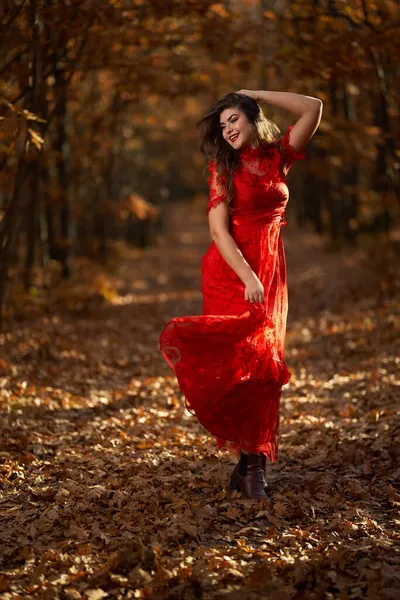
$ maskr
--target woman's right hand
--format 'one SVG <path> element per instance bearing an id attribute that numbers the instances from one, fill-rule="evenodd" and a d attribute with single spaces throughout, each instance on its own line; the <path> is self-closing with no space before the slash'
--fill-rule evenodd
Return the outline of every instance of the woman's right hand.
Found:
<path id="1" fill-rule="evenodd" d="M 245 284 L 245 300 L 252 302 L 264 302 L 264 287 L 260 280 L 255 275 L 250 281 Z"/>

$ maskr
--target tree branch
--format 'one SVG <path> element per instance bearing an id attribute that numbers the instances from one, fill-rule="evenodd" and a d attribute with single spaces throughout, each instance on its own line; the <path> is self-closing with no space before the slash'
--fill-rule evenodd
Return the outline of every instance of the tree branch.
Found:
<path id="1" fill-rule="evenodd" d="M 2 32 L 0 34 L 0 48 L 2 44 L 7 33 L 15 19 L 16 19 L 24 6 L 26 2 L 26 0 L 22 0 L 21 4 L 17 7 L 13 15 L 12 14 L 9 20 L 5 25 Z"/>
<path id="2" fill-rule="evenodd" d="M 13 55 L 10 60 L 1 66 L 0 67 L 0 76 L 2 76 L 5 71 L 9 68 L 12 63 L 20 58 L 29 51 L 29 50 L 28 46 Z"/>

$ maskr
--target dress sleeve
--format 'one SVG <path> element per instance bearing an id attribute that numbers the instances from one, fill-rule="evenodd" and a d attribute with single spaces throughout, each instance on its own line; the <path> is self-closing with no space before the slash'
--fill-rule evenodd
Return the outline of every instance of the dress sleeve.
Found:
<path id="1" fill-rule="evenodd" d="M 287 173 L 295 161 L 300 160 L 304 160 L 306 157 L 305 149 L 299 150 L 301 151 L 296 151 L 290 143 L 290 132 L 294 125 L 288 126 L 288 128 L 284 136 L 280 140 L 280 145 L 279 145 L 281 157 L 281 166 L 285 169 L 285 173 Z"/>
<path id="2" fill-rule="evenodd" d="M 209 191 L 209 197 L 207 207 L 207 215 L 210 210 L 218 204 L 227 201 L 227 192 L 223 184 L 223 181 L 221 182 L 216 169 L 214 160 L 209 160 L 209 175 L 208 179 Z"/>

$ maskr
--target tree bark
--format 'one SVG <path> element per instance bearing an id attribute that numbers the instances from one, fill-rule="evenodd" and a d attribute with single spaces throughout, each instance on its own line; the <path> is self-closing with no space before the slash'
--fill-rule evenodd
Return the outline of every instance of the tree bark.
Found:
<path id="1" fill-rule="evenodd" d="M 7 212 L 0 231 L 0 321 L 1 323 L 3 309 L 5 301 L 8 278 L 8 274 L 12 249 L 14 246 L 19 214 L 19 202 L 26 172 L 26 167 L 24 158 L 25 154 L 25 147 L 27 139 L 27 129 L 23 135 L 20 146 L 21 150 L 18 159 L 18 163 L 14 186 L 13 193 L 7 208 Z"/>
<path id="2" fill-rule="evenodd" d="M 25 260 L 24 285 L 27 290 L 31 287 L 32 279 L 32 271 L 35 261 L 35 251 L 37 235 L 37 230 L 39 206 L 39 182 L 40 172 L 39 153 L 36 149 L 36 162 L 32 164 L 30 169 L 32 176 L 31 197 L 28 211 L 27 234 L 27 242 Z M 30 98 L 30 109 L 32 113 L 37 113 L 40 103 L 40 96 L 41 72 L 42 62 L 40 40 L 40 28 L 41 26 L 37 10 L 37 0 L 31 0 L 31 12 L 30 17 L 33 41 L 32 48 L 32 82 Z"/>
<path id="3" fill-rule="evenodd" d="M 359 175 L 359 170 L 357 164 L 349 164 L 346 168 L 343 176 L 346 188 L 344 191 L 344 197 L 345 237 L 348 242 L 355 243 L 357 230 L 356 226 L 358 214 L 358 197 Z M 346 84 L 343 90 L 344 113 L 347 119 L 351 122 L 356 122 L 356 117 L 355 106 L 352 96 L 350 96 Z"/>

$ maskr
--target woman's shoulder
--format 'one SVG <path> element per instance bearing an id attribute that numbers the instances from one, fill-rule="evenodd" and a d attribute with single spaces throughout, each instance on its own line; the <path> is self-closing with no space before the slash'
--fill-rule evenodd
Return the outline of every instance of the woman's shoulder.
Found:
<path id="1" fill-rule="evenodd" d="M 295 150 L 290 141 L 290 133 L 294 126 L 295 125 L 289 125 L 286 131 L 282 137 L 278 139 L 279 147 L 279 151 L 282 157 L 283 161 L 287 166 L 287 171 L 294 162 L 300 160 L 304 160 L 306 157 L 305 147 L 301 150 Z"/>

